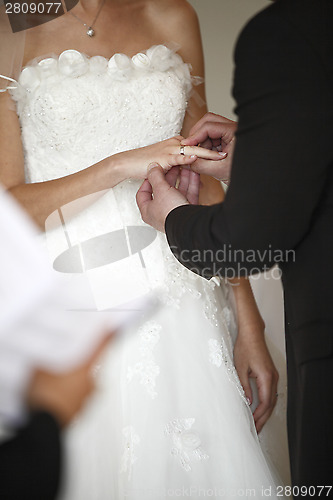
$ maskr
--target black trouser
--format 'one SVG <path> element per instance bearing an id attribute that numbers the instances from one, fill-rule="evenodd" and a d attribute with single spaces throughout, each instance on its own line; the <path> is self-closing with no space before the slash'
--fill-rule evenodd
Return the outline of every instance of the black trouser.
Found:
<path id="1" fill-rule="evenodd" d="M 333 486 L 333 352 L 329 349 L 319 357 L 315 357 L 318 353 L 314 347 L 312 357 L 310 349 L 305 349 L 305 356 L 303 347 L 298 344 L 303 340 L 300 335 L 296 340 L 292 332 L 287 334 L 288 393 L 288 433 L 292 480 L 294 486 L 303 487 L 303 491 L 309 491 L 308 498 L 326 498 L 329 488 L 320 490 L 320 486 Z M 333 498 L 333 487 L 328 495 Z M 314 490 L 311 486 L 316 488 L 316 494 L 313 496 Z M 308 339 L 304 338 L 304 342 Z"/>

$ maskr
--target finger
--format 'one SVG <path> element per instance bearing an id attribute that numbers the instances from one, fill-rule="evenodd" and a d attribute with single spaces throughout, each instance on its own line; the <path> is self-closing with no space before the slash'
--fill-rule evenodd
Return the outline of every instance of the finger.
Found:
<path id="1" fill-rule="evenodd" d="M 255 417 L 256 426 L 259 433 L 263 427 L 270 417 L 274 410 L 277 400 L 277 392 L 276 394 L 277 386 L 277 378 L 272 380 L 273 381 L 271 389 L 271 393 L 270 404 L 266 412 L 264 412 L 259 418 L 257 413 Z"/>
<path id="2" fill-rule="evenodd" d="M 234 137 L 235 129 L 234 127 L 230 125 L 225 123 L 207 122 L 202 125 L 196 132 L 188 137 L 188 138 L 181 141 L 181 144 L 184 145 L 192 146 L 200 143 L 201 144 L 208 139 L 224 141 L 224 142 L 229 143 L 232 139 Z"/>
<path id="3" fill-rule="evenodd" d="M 263 416 L 255 421 L 255 425 L 258 433 L 260 433 L 262 429 L 269 419 L 271 417 L 274 407 L 272 407 L 263 414 Z"/>
<path id="4" fill-rule="evenodd" d="M 190 131 L 190 136 L 194 135 L 195 134 L 207 123 L 234 123 L 233 121 L 227 118 L 217 114 L 210 112 L 208 112 L 194 125 Z"/>
<path id="5" fill-rule="evenodd" d="M 162 167 L 158 164 L 151 164 L 149 169 L 148 170 L 148 180 L 150 183 L 152 187 L 153 193 L 157 194 L 162 191 L 166 189 L 169 190 L 170 186 L 165 177 L 165 173 Z"/>
<path id="6" fill-rule="evenodd" d="M 200 175 L 199 175 L 192 171 L 190 171 L 190 175 L 188 188 L 186 197 L 190 203 L 190 204 L 195 205 L 199 204 L 199 196 L 201 185 L 200 179 Z"/>
<path id="7" fill-rule="evenodd" d="M 230 163 L 224 159 L 219 161 L 205 160 L 199 159 L 191 165 L 191 169 L 195 172 L 200 173 L 198 174 L 208 175 L 212 176 L 221 181 L 228 181 L 230 177 Z"/>
<path id="8" fill-rule="evenodd" d="M 165 176 L 165 178 L 168 182 L 170 186 L 174 187 L 176 186 L 180 171 L 179 167 L 173 167 Z"/>
<path id="9" fill-rule="evenodd" d="M 199 144 L 204 144 L 212 140 L 212 139 L 221 140 L 222 135 L 219 129 L 215 124 L 209 123 L 204 123 L 199 129 L 189 135 L 189 137 L 181 141 L 181 145 L 186 146 L 195 146 Z"/>
<path id="10" fill-rule="evenodd" d="M 195 156 L 199 158 L 213 160 L 217 161 L 222 159 L 221 158 L 226 158 L 226 153 L 222 152 L 215 151 L 210 149 L 206 149 L 202 147 L 198 146 L 186 146 L 185 154 L 190 157 Z"/>
<path id="11" fill-rule="evenodd" d="M 180 174 L 180 180 L 178 188 L 182 195 L 187 198 L 187 194 L 189 186 L 190 180 L 190 170 L 184 169 L 183 169 Z"/>
<path id="12" fill-rule="evenodd" d="M 141 212 L 143 210 L 147 203 L 148 203 L 153 200 L 152 199 L 152 187 L 149 181 L 145 180 L 138 191 L 136 197 L 137 204 Z"/>
<path id="13" fill-rule="evenodd" d="M 170 167 L 176 166 L 180 165 L 181 166 L 189 165 L 193 163 L 197 160 L 197 156 L 195 155 L 183 155 L 179 153 L 180 154 L 171 154 L 169 158 L 169 163 Z"/>
<path id="14" fill-rule="evenodd" d="M 203 143 L 208 140 L 221 140 L 225 134 L 226 135 L 230 128 L 227 124 L 211 121 L 207 122 L 203 122 L 200 127 L 193 128 L 188 138 L 182 140 L 181 143 L 183 145 L 187 145 L 191 146 Z"/>
<path id="15" fill-rule="evenodd" d="M 255 421 L 259 421 L 265 414 L 274 408 L 272 404 L 272 395 L 274 391 L 274 383 L 273 376 L 266 376 L 264 380 L 257 379 L 258 393 L 260 402 L 254 413 L 253 417 L 254 417 Z"/>
<path id="16" fill-rule="evenodd" d="M 253 419 L 254 417 L 255 422 L 260 421 L 267 413 L 271 413 L 273 411 L 273 407 L 271 405 L 270 400 L 269 402 L 265 401 L 267 402 L 261 402 L 258 406 L 253 414 Z"/>

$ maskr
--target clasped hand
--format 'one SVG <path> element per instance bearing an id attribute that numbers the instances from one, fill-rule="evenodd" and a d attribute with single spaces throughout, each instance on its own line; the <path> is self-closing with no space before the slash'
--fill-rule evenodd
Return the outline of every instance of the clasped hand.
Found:
<path id="1" fill-rule="evenodd" d="M 210 175 L 219 180 L 229 182 L 235 133 L 237 127 L 236 123 L 221 116 L 209 112 L 193 127 L 188 138 L 184 140 L 180 137 L 172 139 L 178 141 L 177 147 L 184 146 L 184 154 L 175 155 L 172 159 L 163 164 L 156 157 L 154 163 L 149 164 L 147 178 L 142 185 L 137 194 L 137 203 L 144 221 L 158 230 L 164 232 L 165 221 L 167 216 L 173 209 L 185 204 L 198 204 L 200 185 L 200 174 Z M 180 166 L 189 168 L 178 169 Z"/>
<path id="2" fill-rule="evenodd" d="M 207 113 L 202 119 L 197 122 L 190 132 L 190 136 L 182 141 L 182 145 L 186 146 L 185 151 L 190 147 L 200 144 L 201 147 L 213 151 L 219 152 L 222 157 L 208 161 L 200 156 L 191 166 L 192 170 L 200 174 L 204 174 L 209 175 L 227 184 L 230 180 L 231 168 L 235 143 L 235 135 L 237 128 L 237 123 L 222 116 L 212 113 Z"/>
<path id="3" fill-rule="evenodd" d="M 211 160 L 217 163 L 225 154 L 210 148 L 200 147 L 194 144 L 186 146 L 183 153 L 181 147 L 184 140 L 182 136 L 177 136 L 157 143 L 152 145 L 116 154 L 111 157 L 111 161 L 120 169 L 123 174 L 124 179 L 128 179 L 132 178 L 139 179 L 147 178 L 147 167 L 153 162 L 159 163 L 165 173 L 175 166 L 188 166 L 194 164 L 198 159 L 203 160 Z"/>

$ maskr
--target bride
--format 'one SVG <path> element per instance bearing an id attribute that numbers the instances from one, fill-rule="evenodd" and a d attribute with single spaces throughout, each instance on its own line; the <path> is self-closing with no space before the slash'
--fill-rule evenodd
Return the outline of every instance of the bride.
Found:
<path id="1" fill-rule="evenodd" d="M 68 298 L 67 309 L 99 310 L 95 314 L 113 314 L 125 304 L 149 292 L 159 290 L 165 307 L 143 319 L 138 329 L 131 328 L 110 351 L 101 366 L 96 368 L 101 390 L 67 435 L 67 476 L 61 498 L 68 500 L 158 499 L 170 496 L 209 496 L 213 498 L 253 495 L 277 497 L 273 475 L 261 450 L 257 435 L 272 412 L 275 402 L 277 374 L 265 345 L 263 324 L 247 280 L 238 280 L 231 292 L 229 284 L 215 280 L 208 282 L 180 266 L 169 251 L 164 235 L 154 233 L 142 222 L 134 197 L 151 162 L 158 162 L 175 177 L 180 166 L 192 163 L 199 157 L 221 161 L 219 153 L 196 147 L 186 149 L 187 156 L 180 154 L 180 139 L 206 111 L 204 85 L 199 78 L 205 73 L 197 17 L 187 1 L 179 0 L 81 0 L 72 10 L 26 31 L 23 69 L 1 98 L 0 148 L 0 180 L 45 231 L 45 241 L 55 269 L 68 275 L 68 286 L 77 291 Z M 248 376 L 261 377 L 242 363 L 249 335 L 258 347 L 262 363 L 271 381 L 270 390 L 252 416 L 249 404 L 253 400 Z M 202 178 L 201 203 L 219 202 L 223 195 L 220 184 L 211 178 Z M 231 303 L 233 295 L 238 315 L 238 341 L 235 362 L 242 372 L 242 386 L 234 366 L 233 340 L 237 330 Z"/>

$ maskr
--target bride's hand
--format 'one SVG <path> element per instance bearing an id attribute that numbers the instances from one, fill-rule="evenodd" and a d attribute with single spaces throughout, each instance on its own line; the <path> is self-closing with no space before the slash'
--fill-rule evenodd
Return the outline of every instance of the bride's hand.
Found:
<path id="1" fill-rule="evenodd" d="M 162 166 L 165 172 L 169 171 L 173 167 L 190 165 L 199 158 L 210 159 L 215 161 L 221 158 L 219 152 L 196 146 L 186 146 L 184 154 L 181 154 L 181 142 L 183 139 L 180 135 L 146 147 L 119 153 L 111 157 L 123 174 L 124 179 L 131 179 L 129 178 L 142 179 L 147 178 L 147 169 L 150 164 L 154 162 Z"/>
<path id="2" fill-rule="evenodd" d="M 278 380 L 279 376 L 269 352 L 265 341 L 264 332 L 264 324 L 244 324 L 240 326 L 234 349 L 234 361 L 240 380 L 250 404 L 252 404 L 253 400 L 252 390 L 249 382 L 250 378 L 256 379 L 259 403 L 253 414 L 255 425 L 258 433 L 260 432 L 272 413 L 277 401 L 277 394 Z"/>

